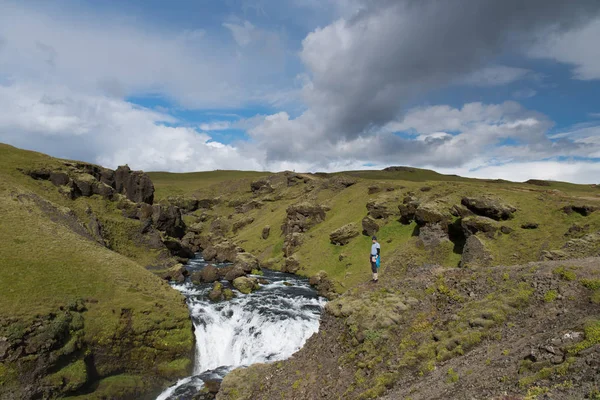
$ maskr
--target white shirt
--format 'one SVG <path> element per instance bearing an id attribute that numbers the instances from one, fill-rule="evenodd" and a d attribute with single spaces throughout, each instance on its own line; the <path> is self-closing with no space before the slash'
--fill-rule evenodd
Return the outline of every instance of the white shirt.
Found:
<path id="1" fill-rule="evenodd" d="M 377 249 L 380 249 L 380 245 L 377 241 L 376 243 L 373 243 L 371 249 L 371 255 L 373 256 L 377 256 L 378 254 Z"/>

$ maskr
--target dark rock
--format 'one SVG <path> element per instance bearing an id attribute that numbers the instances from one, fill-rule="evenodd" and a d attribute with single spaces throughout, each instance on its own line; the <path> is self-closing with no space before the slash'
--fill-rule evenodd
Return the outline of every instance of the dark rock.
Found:
<path id="1" fill-rule="evenodd" d="M 241 276 L 233 280 L 233 286 L 243 294 L 249 294 L 254 291 L 260 288 L 257 278 Z"/>
<path id="2" fill-rule="evenodd" d="M 304 240 L 302 233 L 295 232 L 286 236 L 284 242 L 284 249 L 283 247 L 284 256 L 288 257 L 292 255 L 302 244 Z"/>
<path id="3" fill-rule="evenodd" d="M 538 223 L 529 222 L 521 225 L 521 228 L 524 229 L 536 229 L 540 226 L 539 225 Z"/>
<path id="4" fill-rule="evenodd" d="M 167 271 L 160 274 L 162 278 L 168 281 L 174 281 L 179 283 L 183 283 L 188 273 L 183 264 L 177 264 L 172 267 L 167 270 Z"/>
<path id="5" fill-rule="evenodd" d="M 131 171 L 128 166 L 119 166 L 115 172 L 115 188 L 117 192 L 123 194 L 130 200 L 137 203 L 142 203 L 153 204 L 154 196 L 154 186 L 148 175 L 141 171 Z"/>
<path id="6" fill-rule="evenodd" d="M 419 238 L 423 244 L 426 249 L 432 249 L 436 247 L 442 243 L 442 242 L 449 241 L 449 237 L 447 231 L 447 226 L 440 223 L 431 223 L 424 226 L 419 229 Z"/>
<path id="7" fill-rule="evenodd" d="M 390 216 L 392 214 L 391 213 L 384 204 L 376 202 L 377 201 L 369 201 L 366 206 L 368 213 L 369 216 L 375 219 L 384 219 Z"/>
<path id="8" fill-rule="evenodd" d="M 275 190 L 274 189 L 271 185 L 268 180 L 264 179 L 259 179 L 261 180 L 253 181 L 251 184 L 251 191 L 255 194 L 264 194 L 271 193 Z"/>
<path id="9" fill-rule="evenodd" d="M 445 209 L 443 204 L 432 202 L 429 203 L 421 204 L 416 210 L 414 218 L 418 225 L 423 226 L 430 224 L 439 224 L 447 232 L 447 226 L 452 217 L 448 210 Z"/>
<path id="10" fill-rule="evenodd" d="M 227 241 L 216 244 L 214 247 L 217 253 L 215 257 L 217 261 L 221 263 L 226 262 L 235 262 L 240 251 L 240 249 L 234 244 L 230 242 Z"/>
<path id="11" fill-rule="evenodd" d="M 262 239 L 267 240 L 270 234 L 270 226 L 265 226 L 262 231 L 262 236 L 261 234 Z"/>
<path id="12" fill-rule="evenodd" d="M 512 205 L 504 204 L 497 200 L 485 197 L 472 198 L 464 197 L 460 203 L 476 214 L 494 219 L 495 220 L 506 220 L 512 218 L 513 214 L 516 210 Z"/>
<path id="13" fill-rule="evenodd" d="M 182 196 L 178 196 L 174 197 L 168 197 L 167 200 L 168 204 L 181 208 L 182 212 L 189 213 L 198 210 L 199 206 L 199 200 L 194 198 Z"/>
<path id="14" fill-rule="evenodd" d="M 107 199 L 112 199 L 115 193 L 115 191 L 111 186 L 104 184 L 106 183 L 96 181 L 92 185 L 92 190 L 93 194 L 96 194 L 101 196 Z"/>
<path id="15" fill-rule="evenodd" d="M 220 236 L 224 236 L 229 232 L 231 225 L 226 219 L 219 217 L 218 218 L 212 221 L 210 225 L 210 232 L 215 235 Z"/>
<path id="16" fill-rule="evenodd" d="M 575 238 L 583 236 L 589 231 L 589 224 L 582 226 L 575 224 L 568 229 L 564 236 L 571 237 L 575 237 Z"/>
<path id="17" fill-rule="evenodd" d="M 89 197 L 94 194 L 93 185 L 93 177 L 89 176 L 78 176 L 73 179 L 74 183 L 81 195 L 85 197 Z"/>
<path id="18" fill-rule="evenodd" d="M 453 216 L 463 218 L 468 217 L 476 215 L 475 214 L 467 208 L 461 205 L 454 205 L 450 210 L 450 212 Z"/>
<path id="19" fill-rule="evenodd" d="M 152 217 L 154 225 L 157 229 L 166 233 L 172 237 L 180 239 L 185 235 L 186 226 L 182 218 L 181 212 L 179 208 L 175 206 L 154 205 L 153 208 Z"/>
<path id="20" fill-rule="evenodd" d="M 195 253 L 189 248 L 185 246 L 177 239 L 172 238 L 170 239 L 165 239 L 163 242 L 172 255 L 183 258 L 190 259 L 194 257 Z"/>
<path id="21" fill-rule="evenodd" d="M 486 267 L 490 265 L 492 259 L 490 254 L 485 247 L 482 241 L 475 235 L 472 235 L 467 238 L 463 251 L 460 263 L 460 267 Z"/>
<path id="22" fill-rule="evenodd" d="M 328 189 L 335 190 L 342 190 L 355 184 L 356 184 L 356 179 L 349 176 L 341 174 L 342 175 L 336 175 L 331 178 L 327 180 L 323 183 L 323 187 Z"/>
<path id="23" fill-rule="evenodd" d="M 290 205 L 286 211 L 287 214 L 286 219 L 282 227 L 282 232 L 286 235 L 296 232 L 305 232 L 315 225 L 323 221 L 326 213 L 325 208 L 319 205 L 304 202 L 298 204 Z"/>
<path id="24" fill-rule="evenodd" d="M 261 209 L 264 205 L 261 201 L 251 200 L 250 202 L 244 203 L 240 205 L 236 205 L 235 208 L 236 212 L 244 214 L 247 213 L 252 210 L 257 209 Z"/>
<path id="25" fill-rule="evenodd" d="M 62 172 L 51 172 L 48 179 L 56 186 L 61 186 L 66 185 L 69 183 L 70 179 L 68 175 L 66 173 Z"/>
<path id="26" fill-rule="evenodd" d="M 359 233 L 354 224 L 348 224 L 343 226 L 332 232 L 329 236 L 331 244 L 338 245 L 345 245 L 349 243 L 351 239 L 358 236 Z"/>
<path id="27" fill-rule="evenodd" d="M 432 188 L 428 186 L 423 186 L 425 187 L 421 187 L 420 190 L 422 192 L 428 192 L 432 190 Z"/>
<path id="28" fill-rule="evenodd" d="M 542 180 L 531 179 L 527 181 L 524 183 L 538 186 L 551 186 L 550 182 Z"/>
<path id="29" fill-rule="evenodd" d="M 380 228 L 378 224 L 372 219 L 368 217 L 364 217 L 361 223 L 362 225 L 362 234 L 370 237 L 374 235 L 378 232 Z"/>
<path id="30" fill-rule="evenodd" d="M 207 392 L 212 393 L 214 394 L 218 393 L 221 385 L 221 381 L 217 380 L 212 380 L 206 379 L 208 380 L 204 380 L 205 388 L 209 391 Z"/>
<path id="31" fill-rule="evenodd" d="M 509 234 L 513 232 L 513 229 L 507 226 L 501 226 L 500 231 L 504 234 Z"/>
<path id="32" fill-rule="evenodd" d="M 411 167 L 399 166 L 391 166 L 386 168 L 382 170 L 388 172 L 405 172 L 412 173 L 416 172 L 416 169 Z"/>
<path id="33" fill-rule="evenodd" d="M 216 259 L 217 254 L 217 250 L 214 246 L 210 245 L 212 246 L 205 247 L 202 253 L 204 260 L 209 261 Z"/>
<path id="34" fill-rule="evenodd" d="M 88 228 L 90 232 L 97 242 L 103 246 L 107 247 L 107 244 L 103 237 L 103 228 L 101 223 L 96 216 L 89 207 L 86 211 L 89 217 Z"/>
<path id="35" fill-rule="evenodd" d="M 287 185 L 288 187 L 295 186 L 301 183 L 306 183 L 304 178 L 301 175 L 293 173 L 287 172 L 286 175 L 286 179 Z"/>
<path id="36" fill-rule="evenodd" d="M 314 275 L 309 278 L 309 284 L 314 287 L 315 287 L 319 295 L 331 299 L 336 297 L 335 288 L 334 284 L 328 277 L 327 273 L 325 271 L 321 271 L 315 275 Z"/>
<path id="37" fill-rule="evenodd" d="M 383 191 L 382 190 L 381 186 L 373 185 L 368 187 L 368 192 L 366 192 L 370 195 Z"/>
<path id="38" fill-rule="evenodd" d="M 221 268 L 219 272 L 222 277 L 226 280 L 231 282 L 235 280 L 236 278 L 245 276 L 246 274 L 242 268 L 238 266 L 230 266 L 222 268 Z"/>
<path id="39" fill-rule="evenodd" d="M 479 232 L 483 232 L 489 237 L 493 237 L 496 232 L 497 232 L 498 228 L 495 221 L 490 218 L 480 216 L 476 216 L 472 217 L 467 217 L 462 219 L 461 224 L 462 229 L 466 238 Z"/>
<path id="40" fill-rule="evenodd" d="M 413 196 L 406 196 L 403 200 L 403 204 L 399 205 L 398 207 L 400 214 L 400 222 L 404 224 L 409 224 L 414 220 L 416 211 L 420 204 L 418 200 Z"/>
<path id="41" fill-rule="evenodd" d="M 571 214 L 575 212 L 583 216 L 588 216 L 590 215 L 598 209 L 597 207 L 588 205 L 570 205 L 564 207 L 563 210 L 566 214 Z"/>

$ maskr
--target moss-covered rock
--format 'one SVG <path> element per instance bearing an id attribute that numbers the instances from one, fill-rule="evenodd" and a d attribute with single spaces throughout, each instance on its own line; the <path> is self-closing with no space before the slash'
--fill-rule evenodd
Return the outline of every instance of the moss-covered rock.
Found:
<path id="1" fill-rule="evenodd" d="M 260 288 L 259 284 L 257 279 L 252 277 L 247 277 L 239 277 L 233 280 L 233 286 L 243 294 L 248 294 Z"/>
<path id="2" fill-rule="evenodd" d="M 349 243 L 351 239 L 352 239 L 360 235 L 354 224 L 348 224 L 341 227 L 330 233 L 329 238 L 331 243 L 335 245 L 345 245 Z"/>

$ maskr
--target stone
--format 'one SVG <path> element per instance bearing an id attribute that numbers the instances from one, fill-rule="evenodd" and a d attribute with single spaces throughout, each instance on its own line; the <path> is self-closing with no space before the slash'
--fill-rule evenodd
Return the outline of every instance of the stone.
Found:
<path id="1" fill-rule="evenodd" d="M 487 197 L 463 197 L 460 203 L 469 209 L 469 210 L 478 215 L 484 216 L 498 221 L 511 219 L 516 211 L 516 208 L 510 205 L 502 203 L 498 200 Z"/>
<path id="2" fill-rule="evenodd" d="M 443 225 L 442 223 L 431 223 L 424 226 L 419 229 L 419 238 L 423 244 L 426 249 L 433 249 L 439 245 L 444 242 L 449 241 L 449 237 L 447 231 L 447 225 Z"/>
<path id="3" fill-rule="evenodd" d="M 285 257 L 290 257 L 302 244 L 304 240 L 302 233 L 295 232 L 285 237 L 284 244 L 283 252 Z"/>
<path id="4" fill-rule="evenodd" d="M 200 234 L 201 233 L 203 229 L 203 224 L 200 222 L 196 222 L 198 223 L 193 224 L 188 227 L 188 231 L 191 232 L 198 234 Z"/>
<path id="5" fill-rule="evenodd" d="M 309 278 L 309 284 L 315 287 L 319 295 L 330 299 L 336 297 L 335 288 L 334 284 L 328 276 L 325 271 L 321 271 L 314 275 Z"/>
<path id="6" fill-rule="evenodd" d="M 210 246 L 205 248 L 204 249 L 202 253 L 202 254 L 205 261 L 211 261 L 215 259 L 217 254 L 217 251 L 214 246 Z"/>
<path id="7" fill-rule="evenodd" d="M 271 227 L 269 226 L 265 226 L 262 231 L 262 235 L 261 236 L 263 240 L 267 240 L 270 235 L 270 231 Z"/>
<path id="8" fill-rule="evenodd" d="M 416 211 L 420 205 L 420 202 L 413 196 L 406 196 L 403 200 L 403 204 L 399 205 L 398 207 L 400 214 L 400 222 L 404 224 L 409 224 L 413 221 L 415 217 Z"/>
<path id="9" fill-rule="evenodd" d="M 175 206 L 154 205 L 152 211 L 152 218 L 154 226 L 159 230 L 164 232 L 169 236 L 180 239 L 185 235 L 186 226 L 182 218 L 181 212 L 179 208 Z"/>
<path id="10" fill-rule="evenodd" d="M 254 270 L 260 270 L 260 267 L 258 259 L 250 253 L 245 252 L 241 252 L 236 255 L 234 265 L 239 267 L 246 273 L 250 273 Z"/>
<path id="11" fill-rule="evenodd" d="M 242 268 L 238 266 L 228 266 L 230 267 L 225 267 L 221 269 L 220 273 L 223 274 L 224 272 L 223 278 L 226 280 L 231 282 L 240 277 L 244 277 L 246 274 Z"/>
<path id="12" fill-rule="evenodd" d="M 244 294 L 249 294 L 254 291 L 260 288 L 257 278 L 241 276 L 233 280 L 233 286 L 239 291 Z"/>
<path id="13" fill-rule="evenodd" d="M 168 238 L 163 240 L 164 244 L 173 256 L 190 259 L 195 257 L 195 253 L 188 247 L 184 246 L 180 240 L 173 238 Z"/>
<path id="14" fill-rule="evenodd" d="M 341 174 L 337 174 L 324 182 L 323 187 L 327 189 L 336 190 L 342 190 L 356 184 L 356 179 L 347 175 Z"/>
<path id="15" fill-rule="evenodd" d="M 247 213 L 255 209 L 260 209 L 265 205 L 261 202 L 256 200 L 252 200 L 248 202 L 240 205 L 236 205 L 235 208 L 236 213 L 246 214 Z"/>
<path id="16" fill-rule="evenodd" d="M 181 209 L 185 213 L 190 213 L 199 209 L 199 200 L 195 198 L 182 196 L 171 196 L 167 198 L 167 202 L 171 205 L 175 206 Z"/>
<path id="17" fill-rule="evenodd" d="M 207 392 L 212 393 L 214 394 L 218 393 L 221 385 L 221 381 L 213 379 L 207 379 L 205 381 L 204 379 L 205 388 L 209 391 Z"/>
<path id="18" fill-rule="evenodd" d="M 92 196 L 94 194 L 93 187 L 94 178 L 89 175 L 85 174 L 86 175 L 79 175 L 73 179 L 74 184 L 81 196 L 88 197 Z"/>
<path id="19" fill-rule="evenodd" d="M 251 191 L 255 194 L 264 194 L 271 193 L 275 190 L 274 189 L 269 182 L 265 179 L 262 179 L 251 182 Z"/>
<path id="20" fill-rule="evenodd" d="M 119 166 L 115 172 L 115 188 L 117 192 L 122 194 L 132 201 L 138 203 L 142 203 L 153 204 L 154 196 L 154 186 L 149 176 L 141 171 L 133 171 L 127 166 Z"/>
<path id="21" fill-rule="evenodd" d="M 384 219 L 390 216 L 391 213 L 384 204 L 375 201 L 371 201 L 366 204 L 367 211 L 369 216 L 375 219 Z"/>
<path id="22" fill-rule="evenodd" d="M 53 185 L 57 186 L 61 186 L 66 185 L 70 182 L 70 178 L 69 177 L 66 173 L 62 172 L 51 172 L 48 178 Z"/>
<path id="23" fill-rule="evenodd" d="M 374 235 L 378 232 L 380 228 L 378 224 L 374 220 L 369 217 L 364 217 L 361 223 L 362 227 L 362 234 L 366 236 L 370 237 Z"/>
<path id="24" fill-rule="evenodd" d="M 188 273 L 184 265 L 180 264 L 176 264 L 170 268 L 165 272 L 161 273 L 160 276 L 164 279 L 170 281 L 174 281 L 179 283 L 183 283 Z"/>
<path id="25" fill-rule="evenodd" d="M 112 199 L 115 193 L 115 190 L 110 186 L 102 182 L 94 182 L 92 186 L 93 195 L 94 194 L 96 194 L 110 200 Z"/>
<path id="26" fill-rule="evenodd" d="M 414 218 L 418 225 L 423 226 L 430 224 L 440 224 L 447 232 L 447 226 L 452 217 L 448 210 L 444 209 L 444 205 L 439 203 L 433 202 L 428 203 L 420 204 L 415 213 Z"/>
<path id="27" fill-rule="evenodd" d="M 485 247 L 484 243 L 476 235 L 472 235 L 467 238 L 463 251 L 460 263 L 460 267 L 486 267 L 490 265 L 492 258 L 490 254 Z"/>
<path id="28" fill-rule="evenodd" d="M 336 245 L 345 245 L 349 243 L 351 239 L 356 237 L 360 234 L 353 223 L 342 226 L 331 233 L 330 233 L 329 237 L 330 239 L 330 243 Z"/>
<path id="29" fill-rule="evenodd" d="M 296 258 L 292 257 L 288 257 L 287 259 L 286 257 L 285 263 L 282 269 L 282 272 L 286 273 L 295 274 L 300 268 L 300 264 L 298 260 Z"/>
<path id="30" fill-rule="evenodd" d="M 197 284 L 200 283 L 213 283 L 219 279 L 219 270 L 213 265 L 208 265 L 199 271 L 193 273 L 191 277 L 192 281 Z"/>
<path id="31" fill-rule="evenodd" d="M 588 216 L 590 215 L 598 209 L 597 207 L 588 205 L 568 205 L 563 208 L 563 211 L 567 214 L 571 214 L 575 212 L 583 216 Z"/>
<path id="32" fill-rule="evenodd" d="M 528 230 L 531 229 L 536 229 L 540 226 L 539 225 L 538 223 L 528 222 L 523 224 L 522 223 L 521 228 L 524 229 Z"/>
<path id="33" fill-rule="evenodd" d="M 217 301 L 221 300 L 223 293 L 223 285 L 219 282 L 214 282 L 212 290 L 209 293 L 209 298 L 213 301 Z"/>
<path id="34" fill-rule="evenodd" d="M 368 195 L 371 195 L 382 191 L 382 189 L 380 186 L 374 185 L 370 185 L 372 186 L 369 186 L 367 191 Z"/>
<path id="35" fill-rule="evenodd" d="M 496 221 L 492 219 L 487 217 L 477 216 L 471 217 L 466 217 L 461 220 L 461 226 L 465 237 L 468 237 L 479 232 L 486 234 L 490 238 L 494 236 L 498 229 Z"/>
<path id="36" fill-rule="evenodd" d="M 513 229 L 507 226 L 501 226 L 500 231 L 504 234 L 509 234 L 513 232 Z"/>
<path id="37" fill-rule="evenodd" d="M 88 228 L 90 232 L 96 241 L 103 246 L 107 248 L 107 244 L 103 237 L 103 227 L 101 223 L 97 217 L 89 207 L 86 211 L 89 217 Z"/>
<path id="38" fill-rule="evenodd" d="M 324 221 L 326 214 L 325 207 L 307 202 L 297 203 L 299 204 L 290 205 L 286 210 L 286 219 L 282 227 L 283 234 L 286 235 L 296 232 L 305 232 L 312 227 Z"/>

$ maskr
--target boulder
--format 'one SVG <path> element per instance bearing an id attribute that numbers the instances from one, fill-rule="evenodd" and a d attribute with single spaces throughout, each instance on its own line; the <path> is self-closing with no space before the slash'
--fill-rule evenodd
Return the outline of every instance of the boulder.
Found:
<path id="1" fill-rule="evenodd" d="M 231 289 L 227 288 L 223 290 L 223 296 L 224 300 L 228 300 L 226 301 L 233 299 L 235 296 L 234 292 Z"/>
<path id="2" fill-rule="evenodd" d="M 298 260 L 296 258 L 292 257 L 288 257 L 287 259 L 286 257 L 285 263 L 281 271 L 282 272 L 286 273 L 295 274 L 300 268 L 300 264 Z"/>
<path id="3" fill-rule="evenodd" d="M 154 186 L 148 175 L 141 171 L 131 171 L 128 166 L 119 166 L 115 172 L 115 188 L 117 192 L 125 195 L 129 199 L 137 203 L 142 203 L 153 204 L 154 196 Z"/>
<path id="4" fill-rule="evenodd" d="M 93 183 L 92 188 L 93 193 L 101 196 L 107 199 L 112 199 L 115 193 L 115 190 L 110 186 L 102 182 L 97 181 Z"/>
<path id="5" fill-rule="evenodd" d="M 448 210 L 444 208 L 444 204 L 435 202 L 428 202 L 430 203 L 420 204 L 415 213 L 414 218 L 418 225 L 423 226 L 430 224 L 440 224 L 447 232 L 447 226 L 449 222 L 452 218 L 452 216 Z"/>
<path id="6" fill-rule="evenodd" d="M 70 182 L 70 178 L 69 177 L 66 173 L 62 172 L 50 172 L 48 180 L 49 178 L 50 182 L 56 186 L 61 186 L 66 185 Z"/>
<path id="7" fill-rule="evenodd" d="M 218 199 L 214 199 L 206 198 L 207 199 L 202 199 L 198 200 L 198 209 L 208 209 L 208 210 L 212 209 L 214 205 L 215 205 L 219 202 Z"/>
<path id="8" fill-rule="evenodd" d="M 380 228 L 378 224 L 372 219 L 368 217 L 364 217 L 361 223 L 362 227 L 362 234 L 370 237 L 374 235 L 378 232 Z"/>
<path id="9" fill-rule="evenodd" d="M 306 180 L 300 175 L 295 173 L 287 172 L 286 173 L 286 182 L 288 187 L 295 186 L 302 183 L 306 183 Z"/>
<path id="10" fill-rule="evenodd" d="M 342 190 L 353 185 L 358 181 L 354 178 L 347 175 L 341 174 L 340 175 L 336 175 L 330 178 L 323 182 L 323 187 L 327 189 L 336 190 Z"/>
<path id="11" fill-rule="evenodd" d="M 443 225 L 442 223 L 431 223 L 419 228 L 419 238 L 423 244 L 426 249 L 432 249 L 438 246 L 443 242 L 449 241 L 449 237 L 447 231 L 447 225 Z"/>
<path id="12" fill-rule="evenodd" d="M 215 247 L 211 245 L 212 246 L 205 247 L 202 253 L 203 257 L 205 261 L 211 261 L 215 259 L 216 259 L 217 253 L 217 251 Z"/>
<path id="13" fill-rule="evenodd" d="M 246 274 L 242 268 L 238 266 L 229 266 L 222 268 L 219 270 L 219 274 L 226 280 L 231 282 L 240 277 L 244 277 Z"/>
<path id="14" fill-rule="evenodd" d="M 462 219 L 461 224 L 462 229 L 466 238 L 479 232 L 485 233 L 488 237 L 493 238 L 498 229 L 495 220 L 487 217 L 478 216 L 468 217 Z"/>
<path id="15" fill-rule="evenodd" d="M 217 261 L 221 263 L 228 262 L 235 262 L 238 254 L 241 250 L 241 249 L 237 247 L 234 243 L 227 241 L 216 244 L 214 247 L 216 251 L 216 255 L 215 257 Z"/>
<path id="16" fill-rule="evenodd" d="M 284 256 L 288 257 L 292 255 L 302 244 L 304 240 L 302 233 L 295 232 L 286 236 L 284 242 L 284 249 L 283 247 Z"/>
<path id="17" fill-rule="evenodd" d="M 88 229 L 96 241 L 103 246 L 107 248 L 107 244 L 103 237 L 103 227 L 101 223 L 98 219 L 96 215 L 94 214 L 90 208 L 86 209 L 86 214 L 89 216 Z"/>
<path id="18" fill-rule="evenodd" d="M 258 259 L 250 253 L 245 252 L 241 252 L 236 255 L 234 266 L 240 267 L 245 273 L 250 273 L 254 270 L 260 270 L 260 267 Z"/>
<path id="19" fill-rule="evenodd" d="M 174 281 L 182 284 L 185 280 L 185 278 L 188 274 L 188 272 L 184 265 L 180 264 L 176 264 L 170 268 L 166 271 L 161 273 L 160 276 L 164 279 L 170 281 Z"/>
<path id="20" fill-rule="evenodd" d="M 86 174 L 77 175 L 73 180 L 76 189 L 81 196 L 88 197 L 94 195 L 93 184 L 95 180 L 93 176 Z"/>
<path id="21" fill-rule="evenodd" d="M 222 299 L 223 291 L 223 285 L 219 282 L 214 282 L 212 290 L 209 293 L 209 298 L 213 301 L 218 301 Z"/>
<path id="22" fill-rule="evenodd" d="M 391 213 L 384 204 L 375 201 L 371 201 L 366 204 L 367 211 L 369 216 L 375 219 L 384 219 L 390 216 Z"/>
<path id="23" fill-rule="evenodd" d="M 536 229 L 540 226 L 538 225 L 540 224 L 532 222 L 528 222 L 521 225 L 521 228 L 527 230 Z"/>
<path id="24" fill-rule="evenodd" d="M 260 288 L 257 278 L 241 276 L 233 280 L 233 286 L 239 291 L 244 294 L 248 294 Z"/>
<path id="25" fill-rule="evenodd" d="M 351 239 L 358 236 L 359 233 L 354 224 L 350 223 L 339 228 L 332 232 L 329 236 L 331 244 L 338 245 L 345 245 L 349 243 Z"/>
<path id="26" fill-rule="evenodd" d="M 513 232 L 513 229 L 507 226 L 501 226 L 500 231 L 504 234 L 509 234 Z"/>
<path id="27" fill-rule="evenodd" d="M 486 267 L 490 265 L 492 258 L 490 254 L 485 247 L 484 243 L 475 235 L 472 235 L 467 238 L 463 251 L 460 263 L 460 267 Z"/>
<path id="28" fill-rule="evenodd" d="M 372 185 L 368 187 L 367 191 L 368 195 L 371 195 L 382 191 L 382 190 L 381 186 L 376 185 Z"/>
<path id="29" fill-rule="evenodd" d="M 421 203 L 413 196 L 406 196 L 403 200 L 403 204 L 399 205 L 398 207 L 400 214 L 400 222 L 404 224 L 408 224 L 414 220 L 416 211 Z"/>
<path id="30" fill-rule="evenodd" d="M 243 214 L 247 213 L 252 210 L 256 209 L 260 209 L 265 205 L 261 202 L 256 200 L 252 200 L 248 202 L 238 205 L 235 206 L 235 212 Z"/>
<path id="31" fill-rule="evenodd" d="M 188 231 L 191 232 L 198 234 L 202 232 L 203 228 L 203 224 L 200 222 L 196 222 L 198 223 L 193 224 L 188 227 Z"/>
<path id="32" fill-rule="evenodd" d="M 270 231 L 271 227 L 269 226 L 265 226 L 262 231 L 262 235 L 261 236 L 264 240 L 268 239 L 269 235 L 270 235 Z"/>
<path id="33" fill-rule="evenodd" d="M 336 297 L 335 288 L 333 283 L 328 277 L 327 273 L 325 271 L 321 271 L 315 275 L 314 275 L 309 278 L 309 284 L 314 287 L 315 287 L 319 295 L 325 297 L 329 299 Z"/>
<path id="34" fill-rule="evenodd" d="M 502 203 L 498 200 L 486 197 L 465 197 L 461 199 L 461 204 L 468 208 L 471 211 L 476 214 L 497 220 L 507 220 L 513 217 L 514 212 L 516 212 L 516 208 L 510 205 Z"/>
<path id="35" fill-rule="evenodd" d="M 195 254 L 190 248 L 183 245 L 182 242 L 177 239 L 173 238 L 168 238 L 163 240 L 164 244 L 173 256 L 189 259 L 194 258 Z"/>
<path id="36" fill-rule="evenodd" d="M 212 265 L 207 265 L 202 269 L 193 273 L 191 276 L 191 281 L 197 284 L 200 283 L 213 283 L 219 279 L 219 269 Z"/>
<path id="37" fill-rule="evenodd" d="M 159 230 L 164 232 L 169 236 L 180 239 L 185 235 L 186 226 L 182 218 L 181 212 L 179 208 L 175 206 L 154 205 L 153 207 L 152 218 L 154 226 Z"/>
<path id="38" fill-rule="evenodd" d="M 235 222 L 233 225 L 232 230 L 234 234 L 241 229 L 253 223 L 255 218 L 251 217 L 245 217 L 240 220 Z"/>
<path id="39" fill-rule="evenodd" d="M 217 218 L 211 222 L 210 227 L 210 232 L 215 235 L 220 236 L 225 236 L 229 231 L 231 226 L 230 222 L 223 218 L 219 217 Z"/>

